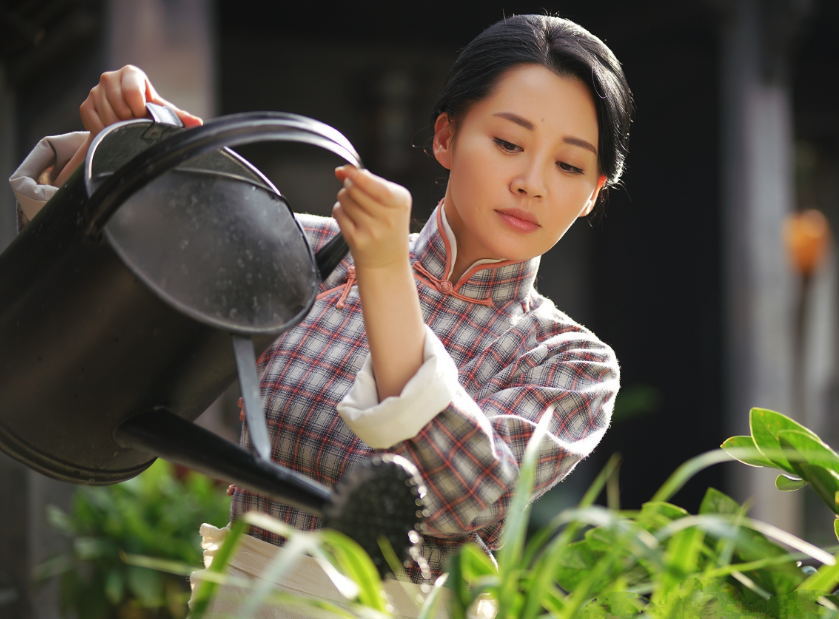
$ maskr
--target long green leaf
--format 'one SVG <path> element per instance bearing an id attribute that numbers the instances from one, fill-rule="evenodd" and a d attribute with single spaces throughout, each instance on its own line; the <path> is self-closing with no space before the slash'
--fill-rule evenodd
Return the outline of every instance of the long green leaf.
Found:
<path id="1" fill-rule="evenodd" d="M 417 619 L 434 619 L 437 613 L 437 608 L 446 589 L 444 585 L 447 577 L 444 576 L 437 580 L 428 596 L 426 597 L 418 615 Z"/>
<path id="2" fill-rule="evenodd" d="M 521 562 L 523 553 L 528 519 L 527 508 L 532 493 L 539 453 L 543 442 L 555 412 L 554 407 L 548 407 L 542 415 L 525 449 L 520 468 L 519 480 L 507 513 L 502 541 L 502 546 L 497 555 L 499 577 L 501 581 L 501 587 L 498 593 L 499 617 L 505 619 L 514 603 L 514 597 L 517 590 L 517 575 L 524 567 Z"/>
<path id="3" fill-rule="evenodd" d="M 808 555 L 804 553 L 790 553 L 773 557 L 742 563 L 738 563 L 730 564 L 707 570 L 703 575 L 710 578 L 720 578 L 731 574 L 734 572 L 747 572 L 785 564 L 792 564 L 803 559 L 809 559 Z"/>
<path id="4" fill-rule="evenodd" d="M 705 536 L 705 532 L 695 526 L 681 531 L 669 540 L 667 551 L 665 555 L 666 565 L 665 576 L 663 584 L 665 594 L 676 587 L 690 575 L 698 570 L 698 560 Z"/>
<path id="5" fill-rule="evenodd" d="M 834 565 L 824 565 L 814 574 L 807 578 L 804 582 L 800 584 L 797 590 L 806 590 L 830 593 L 836 588 L 839 583 L 839 552 L 834 558 Z"/>
<path id="6" fill-rule="evenodd" d="M 391 616 L 383 614 L 361 605 L 350 605 L 349 610 L 334 602 L 320 598 L 311 598 L 288 592 L 274 591 L 266 602 L 272 605 L 286 607 L 290 606 L 300 610 L 300 614 L 306 615 L 308 609 L 315 609 L 326 612 L 310 613 L 315 617 L 338 617 L 344 619 L 385 619 Z M 297 616 L 296 612 L 291 616 Z M 239 619 L 232 617 L 228 619 Z"/>
<path id="7" fill-rule="evenodd" d="M 276 587 L 275 583 L 297 563 L 301 557 L 315 545 L 314 541 L 311 536 L 301 534 L 293 537 L 280 549 L 276 553 L 264 570 L 241 612 L 242 619 L 249 619 L 270 596 Z"/>
<path id="8" fill-rule="evenodd" d="M 342 533 L 328 529 L 324 529 L 316 533 L 322 541 L 321 548 L 330 558 L 330 562 L 345 576 L 351 579 L 359 588 L 358 594 L 360 602 L 380 612 L 386 612 L 386 604 L 382 592 L 382 582 L 378 572 L 369 556 L 360 545 Z M 251 524 L 290 539 L 302 533 L 282 522 L 263 514 L 252 512 L 245 515 L 244 519 Z"/>
<path id="9" fill-rule="evenodd" d="M 539 451 L 555 411 L 553 407 L 549 407 L 543 414 L 527 444 L 520 468 L 520 474 L 516 490 L 508 510 L 503 537 L 502 546 L 497 555 L 499 567 L 499 572 L 503 575 L 506 569 L 516 569 L 522 556 L 523 544 L 525 539 L 527 522 L 527 508 L 532 492 Z"/>
<path id="10" fill-rule="evenodd" d="M 791 547 L 825 564 L 833 565 L 835 561 L 834 557 L 820 548 L 779 528 L 764 522 L 749 519 L 744 521 L 740 526 L 752 529 L 783 544 Z M 688 517 L 675 521 L 654 534 L 660 542 L 679 531 L 692 526 L 702 527 L 705 531 L 716 536 L 731 536 L 734 529 L 731 524 L 733 519 L 720 516 L 688 516 Z"/>
<path id="11" fill-rule="evenodd" d="M 652 502 L 663 502 L 668 500 L 683 487 L 685 483 L 695 475 L 705 469 L 716 464 L 730 461 L 732 456 L 721 449 L 716 449 L 699 455 L 692 458 L 684 463 L 676 469 L 654 495 L 651 499 Z"/>
<path id="12" fill-rule="evenodd" d="M 579 508 L 586 508 L 592 505 L 602 491 L 608 480 L 619 468 L 621 461 L 621 454 L 613 454 L 607 463 L 599 473 L 586 492 L 577 506 Z M 543 551 L 561 526 L 560 521 L 555 518 L 548 524 L 535 533 L 527 544 L 521 563 L 526 566 L 531 566 L 537 554 Z"/>
<path id="13" fill-rule="evenodd" d="M 325 529 L 320 532 L 323 542 L 323 549 L 333 555 L 342 572 L 353 580 L 359 587 L 359 602 L 381 612 L 387 612 L 381 577 L 372 560 L 359 544 L 345 535 L 337 531 Z"/>
<path id="14" fill-rule="evenodd" d="M 208 572 L 215 574 L 223 574 L 230 560 L 237 549 L 242 537 L 249 526 L 244 520 L 238 520 L 233 523 L 230 531 L 216 554 Z M 191 619 L 201 619 L 206 611 L 213 596 L 217 591 L 218 583 L 208 580 L 204 580 L 198 585 L 195 595 L 195 601 L 191 615 Z"/>

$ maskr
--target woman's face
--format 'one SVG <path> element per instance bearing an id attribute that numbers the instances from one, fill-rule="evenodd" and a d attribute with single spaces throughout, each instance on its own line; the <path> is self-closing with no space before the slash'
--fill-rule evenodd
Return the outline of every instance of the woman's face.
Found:
<path id="1" fill-rule="evenodd" d="M 540 65 L 523 65 L 505 72 L 489 97 L 473 105 L 457 125 L 456 131 L 444 114 L 439 117 L 435 126 L 434 151 L 437 160 L 451 171 L 445 201 L 446 216 L 456 236 L 459 262 L 468 257 L 469 263 L 482 258 L 501 258 L 516 261 L 524 261 L 546 252 L 559 240 L 577 217 L 587 214 L 593 207 L 605 179 L 600 173 L 597 154 L 598 125 L 595 107 L 589 89 L 575 77 L 560 77 Z"/>

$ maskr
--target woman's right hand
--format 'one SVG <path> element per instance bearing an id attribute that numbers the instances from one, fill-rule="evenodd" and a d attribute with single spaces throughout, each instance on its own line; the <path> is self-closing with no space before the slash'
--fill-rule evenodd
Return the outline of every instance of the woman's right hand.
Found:
<path id="1" fill-rule="evenodd" d="M 176 107 L 158 94 L 143 71 L 132 65 L 127 65 L 120 70 L 103 73 L 98 84 L 91 90 L 89 95 L 80 107 L 80 115 L 84 126 L 90 133 L 88 138 L 60 173 L 53 184 L 60 187 L 84 159 L 94 137 L 106 127 L 121 121 L 147 117 L 146 103 L 151 102 L 170 107 L 178 116 L 187 128 L 203 124 L 202 119 Z"/>
<path id="2" fill-rule="evenodd" d="M 93 137 L 106 127 L 120 121 L 146 117 L 147 113 L 145 105 L 148 101 L 172 108 L 187 128 L 200 125 L 204 122 L 199 118 L 178 108 L 159 96 L 143 71 L 132 65 L 128 65 L 117 71 L 102 73 L 99 84 L 92 89 L 80 108 L 80 113 L 83 124 Z"/>

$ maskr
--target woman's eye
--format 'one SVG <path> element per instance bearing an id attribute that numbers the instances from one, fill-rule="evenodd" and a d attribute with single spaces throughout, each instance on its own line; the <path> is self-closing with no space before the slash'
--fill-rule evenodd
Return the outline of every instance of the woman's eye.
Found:
<path id="1" fill-rule="evenodd" d="M 514 144 L 496 137 L 494 141 L 501 149 L 507 152 L 513 153 L 514 152 L 519 152 L 522 148 Z"/>
<path id="2" fill-rule="evenodd" d="M 557 165 L 562 171 L 574 174 L 583 174 L 583 170 L 579 168 L 575 167 L 563 162 L 557 162 Z"/>

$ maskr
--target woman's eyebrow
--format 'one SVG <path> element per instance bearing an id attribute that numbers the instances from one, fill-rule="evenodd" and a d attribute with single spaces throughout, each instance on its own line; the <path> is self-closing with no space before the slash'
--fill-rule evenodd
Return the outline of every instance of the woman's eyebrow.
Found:
<path id="1" fill-rule="evenodd" d="M 535 125 L 530 121 L 522 117 L 510 112 L 500 112 L 493 114 L 494 116 L 506 119 L 530 131 L 535 131 Z M 570 136 L 563 137 L 563 142 L 586 149 L 597 155 L 597 150 L 595 146 L 583 139 Z"/>

